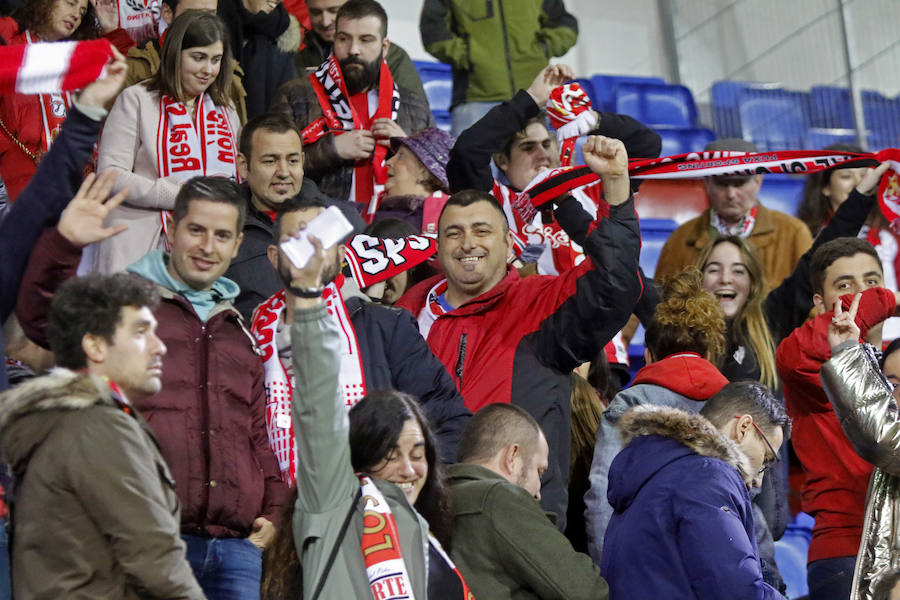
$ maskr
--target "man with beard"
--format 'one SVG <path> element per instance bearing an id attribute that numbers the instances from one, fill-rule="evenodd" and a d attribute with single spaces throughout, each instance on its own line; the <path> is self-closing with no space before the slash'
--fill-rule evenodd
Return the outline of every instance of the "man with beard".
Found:
<path id="1" fill-rule="evenodd" d="M 331 52 L 335 37 L 337 12 L 347 0 L 306 0 L 310 24 L 310 29 L 303 31 L 303 47 L 293 54 L 293 64 L 296 76 L 305 78 L 310 71 L 316 70 L 321 63 L 326 60 Z M 385 60 L 398 86 L 414 91 L 424 97 L 425 93 L 420 76 L 407 52 L 397 44 L 392 43 L 385 54 Z"/>
<path id="2" fill-rule="evenodd" d="M 387 36 L 387 16 L 381 5 L 373 0 L 350 0 L 339 9 L 336 20 L 336 31 L 332 55 L 313 73 L 285 84 L 276 95 L 272 110 L 290 115 L 303 131 L 307 175 L 316 182 L 325 195 L 367 206 L 388 176 L 384 163 L 392 137 L 401 137 L 435 125 L 426 99 L 418 94 L 396 85 L 383 57 L 390 46 Z"/>
<path id="3" fill-rule="evenodd" d="M 342 353 L 340 380 L 348 409 L 367 394 L 382 390 L 395 389 L 412 395 L 419 401 L 439 437 L 441 457 L 445 462 L 455 462 L 459 436 L 471 415 L 449 374 L 428 347 L 409 313 L 370 303 L 369 299 L 361 293 L 353 280 L 340 274 L 345 249 L 340 243 L 326 250 L 326 266 L 322 276 L 325 287 L 321 290 L 292 290 L 289 260 L 277 244 L 297 232 L 325 209 L 326 203 L 314 198 L 295 197 L 283 204 L 276 222 L 268 257 L 286 287 L 259 307 L 254 316 L 252 331 L 260 347 L 265 367 L 269 439 L 278 459 L 283 479 L 290 484 L 294 484 L 295 466 L 294 441 L 291 428 L 291 394 L 293 386 L 290 335 L 294 298 L 322 295 L 332 318 L 339 322 L 342 335 Z"/>

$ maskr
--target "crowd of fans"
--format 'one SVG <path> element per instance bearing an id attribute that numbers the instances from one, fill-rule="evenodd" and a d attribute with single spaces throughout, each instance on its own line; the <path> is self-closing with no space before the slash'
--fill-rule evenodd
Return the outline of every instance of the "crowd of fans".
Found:
<path id="1" fill-rule="evenodd" d="M 408 53 L 389 40 L 388 16 L 376 0 L 306 0 L 306 25 L 273 0 L 163 0 L 150 27 L 123 29 L 122 7 L 104 0 L 25 0 L 12 16 L 0 19 L 0 35 L 7 45 L 108 38 L 112 44 L 103 75 L 77 92 L 0 95 L 0 170 L 10 202 L 0 216 L 0 318 L 6 363 L 0 375 L 0 446 L 8 560 L 0 560 L 0 598 L 434 599 L 785 598 L 774 547 L 798 507 L 815 518 L 807 575 L 811 600 L 900 599 L 900 417 L 897 413 L 900 343 L 883 322 L 898 314 L 898 240 L 874 198 L 891 164 L 857 160 L 809 174 L 798 218 L 764 207 L 757 198 L 764 176 L 727 173 L 705 177 L 710 208 L 672 233 L 653 275 L 640 269 L 641 233 L 634 203 L 641 179 L 629 177 L 629 159 L 659 157 L 660 137 L 635 118 L 592 110 L 567 83 L 576 76 L 568 66 L 548 64 L 575 44 L 579 28 L 560 0 L 425 0 L 421 17 L 422 42 L 431 54 L 453 66 L 453 136 L 438 129 Z M 569 174 L 573 137 L 587 135 L 581 150 L 591 183 L 548 192 L 545 177 Z M 630 382 L 622 349 L 639 321 L 646 327 L 646 363 Z M 756 152 L 745 140 L 721 139 L 707 146 L 709 152 Z M 351 231 L 327 246 L 318 238 L 340 221 Z M 309 245 L 305 262 L 289 247 L 298 239 Z M 561 91 L 579 110 L 560 115 Z"/>

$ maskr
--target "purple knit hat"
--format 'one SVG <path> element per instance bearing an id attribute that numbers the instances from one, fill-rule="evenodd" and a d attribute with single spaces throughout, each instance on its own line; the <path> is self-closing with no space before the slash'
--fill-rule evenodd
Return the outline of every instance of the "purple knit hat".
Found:
<path id="1" fill-rule="evenodd" d="M 400 145 L 404 145 L 416 156 L 426 169 L 430 173 L 440 181 L 445 191 L 449 191 L 449 185 L 446 173 L 446 165 L 449 160 L 449 153 L 455 141 L 451 135 L 437 128 L 428 128 L 406 138 L 394 137 L 390 139 L 391 152 L 396 153 Z"/>

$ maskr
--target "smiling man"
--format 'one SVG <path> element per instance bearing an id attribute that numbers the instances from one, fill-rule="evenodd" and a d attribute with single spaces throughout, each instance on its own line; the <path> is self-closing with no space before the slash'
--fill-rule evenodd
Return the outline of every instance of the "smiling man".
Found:
<path id="1" fill-rule="evenodd" d="M 186 182 L 179 191 L 167 231 L 172 252 L 154 251 L 127 269 L 154 283 L 162 299 L 153 314 L 159 323 L 158 334 L 168 348 L 160 393 L 133 401 L 156 433 L 162 454 L 178 484 L 182 537 L 187 545 L 187 558 L 208 598 L 259 598 L 262 550 L 271 540 L 287 491 L 280 478 L 277 462 L 267 440 L 263 367 L 250 334 L 231 302 L 237 295 L 237 284 L 222 276 L 241 244 L 246 202 L 232 181 L 216 177 L 196 177 Z M 80 260 L 84 227 L 57 228 L 45 234 L 30 264 L 25 284 L 35 305 L 48 301 L 62 277 L 74 275 Z"/>
<path id="2" fill-rule="evenodd" d="M 171 476 L 150 428 L 131 403 L 160 391 L 165 346 L 156 333 L 157 322 L 152 313 L 160 298 L 151 283 L 137 276 L 120 273 L 110 277 L 94 276 L 69 281 L 57 292 L 50 315 L 53 330 L 50 341 L 59 369 L 3 394 L 0 415 L 4 454 L 17 477 L 12 541 L 14 596 L 23 598 L 138 597 L 201 599 L 205 598 L 185 559 L 185 546 L 179 535 L 179 504 Z"/>
<path id="3" fill-rule="evenodd" d="M 373 0 L 350 0 L 341 6 L 336 16 L 333 51 L 311 76 L 304 74 L 281 87 L 273 102 L 272 109 L 290 116 L 304 133 L 307 173 L 327 196 L 368 206 L 387 176 L 384 161 L 392 137 L 402 137 L 435 125 L 425 97 L 404 87 L 395 80 L 385 60 L 391 44 L 387 37 L 388 17 L 381 5 Z"/>
<path id="4" fill-rule="evenodd" d="M 537 276 L 520 279 L 518 272 L 506 263 L 512 252 L 512 236 L 503 209 L 493 196 L 484 191 L 468 190 L 451 195 L 438 221 L 438 257 L 445 272 L 414 287 L 395 305 L 410 310 L 418 319 L 420 332 L 455 380 L 469 408 L 474 412 L 489 404 L 499 402 L 516 404 L 529 412 L 539 424 L 549 444 L 550 458 L 541 493 L 543 507 L 556 512 L 562 529 L 566 510 L 566 482 L 569 471 L 571 370 L 596 356 L 622 327 L 640 297 L 642 285 L 638 272 L 639 232 L 630 192 L 625 148 L 621 141 L 592 135 L 583 147 L 587 165 L 602 178 L 609 217 L 596 220 L 571 195 L 558 200 L 554 213 L 561 227 L 583 248 L 588 259 L 559 276 Z"/>

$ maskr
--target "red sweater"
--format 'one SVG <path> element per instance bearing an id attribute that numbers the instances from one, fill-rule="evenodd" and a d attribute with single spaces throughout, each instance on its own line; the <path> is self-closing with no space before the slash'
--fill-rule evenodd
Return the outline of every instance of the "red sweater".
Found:
<path id="1" fill-rule="evenodd" d="M 793 421 L 792 444 L 808 476 L 802 494 L 802 508 L 816 519 L 807 561 L 856 555 L 861 539 L 868 482 L 873 466 L 858 456 L 844 433 L 820 383 L 819 373 L 822 365 L 832 357 L 826 330 L 834 312 L 829 311 L 797 328 L 779 346 L 776 354 L 777 368 L 782 381 L 787 410 Z M 883 288 L 874 288 L 863 292 L 856 319 L 863 338 L 869 329 L 894 314 L 896 307 L 894 292 Z M 852 295 L 842 297 L 845 309 L 850 306 Z"/>

